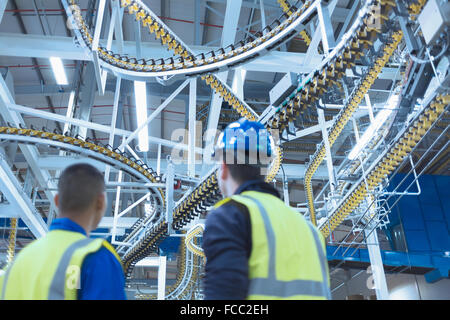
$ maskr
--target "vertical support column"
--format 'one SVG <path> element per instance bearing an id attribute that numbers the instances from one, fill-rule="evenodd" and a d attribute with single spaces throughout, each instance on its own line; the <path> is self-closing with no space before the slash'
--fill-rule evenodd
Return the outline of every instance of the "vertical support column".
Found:
<path id="1" fill-rule="evenodd" d="M 369 113 L 369 117 L 371 124 L 374 120 L 373 108 L 372 106 L 370 98 L 368 94 L 365 94 L 365 98 L 366 104 L 368 108 Z"/>
<path id="2" fill-rule="evenodd" d="M 263 30 L 266 26 L 266 22 L 265 15 L 264 3 L 263 0 L 260 0 L 260 5 L 261 21 L 261 26 Z M 266 32 L 267 31 L 264 31 L 264 35 Z"/>
<path id="3" fill-rule="evenodd" d="M 321 128 L 322 132 L 322 137 L 325 145 L 326 153 L 326 159 L 328 171 L 328 174 L 330 182 L 330 188 L 332 192 L 334 192 L 336 185 L 336 180 L 335 178 L 333 165 L 331 153 L 331 148 L 329 142 L 327 128 L 325 123 L 325 119 L 323 110 L 321 109 L 317 109 L 318 115 L 319 124 Z"/>
<path id="4" fill-rule="evenodd" d="M 353 127 L 355 135 L 356 141 L 358 143 L 360 138 L 359 133 L 358 127 L 356 121 L 355 117 L 353 115 L 352 119 Z"/>
<path id="5" fill-rule="evenodd" d="M 95 68 L 95 77 L 97 81 L 97 85 L 98 89 L 100 95 L 104 95 L 107 75 L 107 72 L 101 69 L 98 56 L 98 48 L 101 30 L 102 29 L 103 19 L 106 4 L 106 0 L 100 0 L 98 7 L 97 12 L 96 24 L 92 43 L 93 61 Z"/>
<path id="6" fill-rule="evenodd" d="M 5 9 L 6 9 L 6 6 L 8 1 L 1 1 L 0 4 L 0 23 L 1 23 Z"/>
<path id="7" fill-rule="evenodd" d="M 117 231 L 117 224 L 119 216 L 119 204 L 121 189 L 120 185 L 119 185 L 117 187 L 116 193 L 115 204 L 113 220 L 112 232 L 111 241 L 112 244 L 118 244 L 120 243 L 115 240 L 115 238 Z M 118 184 L 122 182 L 123 175 L 123 171 L 121 169 L 118 174 L 118 181 L 117 179 Z"/>
<path id="8" fill-rule="evenodd" d="M 317 48 L 322 38 L 322 34 L 321 32 L 320 25 L 316 29 L 311 31 L 315 34 L 312 37 L 310 45 L 308 47 L 305 58 L 303 61 L 303 65 L 308 66 L 306 65 L 310 65 L 311 62 L 314 57 L 318 55 L 317 50 Z M 332 15 L 337 5 L 338 0 L 333 0 L 328 6 L 329 17 Z M 313 24 L 310 24 L 311 28 L 313 27 Z"/>
<path id="9" fill-rule="evenodd" d="M 369 256 L 371 264 L 371 271 L 373 275 L 374 288 L 376 292 L 377 300 L 389 300 L 389 294 L 387 286 L 383 264 L 380 250 L 379 246 L 378 237 L 375 229 L 369 234 L 370 230 L 365 230 L 367 246 L 369 252 Z"/>
<path id="10" fill-rule="evenodd" d="M 196 100 L 197 82 L 197 78 L 190 79 L 189 100 L 189 122 L 188 126 L 189 130 L 188 141 L 188 176 L 193 177 L 195 176 L 195 154 L 196 138 L 195 140 L 196 134 Z"/>
<path id="11" fill-rule="evenodd" d="M 168 232 L 169 236 L 172 232 L 173 212 L 173 202 L 174 180 L 174 166 L 170 158 L 171 157 L 168 157 L 166 173 L 166 214 L 165 212 L 166 217 L 165 217 L 168 224 Z"/>
<path id="12" fill-rule="evenodd" d="M 158 277 L 158 292 L 157 299 L 160 300 L 165 300 L 165 296 L 166 278 L 166 260 L 167 262 L 166 256 L 160 256 L 159 258 Z"/>
<path id="13" fill-rule="evenodd" d="M 139 59 L 141 58 L 141 22 L 137 20 L 135 22 L 135 33 L 136 51 L 136 58 Z"/>
<path id="14" fill-rule="evenodd" d="M 32 178 L 31 169 L 29 168 L 27 168 L 25 179 L 23 186 L 23 190 L 26 195 L 31 198 L 32 190 L 33 187 L 32 182 Z"/>
<path id="15" fill-rule="evenodd" d="M 116 44 L 118 53 L 123 53 L 123 35 L 122 24 L 124 8 L 120 8 L 120 1 L 118 0 L 113 0 L 113 15 L 114 13 L 114 9 L 118 10 L 117 11 L 117 16 L 115 20 L 114 21 L 115 26 L 114 27 L 114 33 L 116 40 Z"/>
<path id="16" fill-rule="evenodd" d="M 66 114 L 67 119 L 68 118 L 73 118 L 73 114 L 75 101 L 75 91 L 71 91 L 69 98 L 68 106 Z M 70 131 L 71 127 L 72 126 L 68 123 L 65 123 L 64 125 L 63 134 Z"/>
<path id="17" fill-rule="evenodd" d="M 201 0 L 193 0 L 195 1 L 194 6 L 194 22 L 195 20 L 194 27 L 194 44 L 197 45 L 201 45 L 201 31 L 200 33 L 201 26 L 200 22 L 201 8 Z"/>
<path id="18" fill-rule="evenodd" d="M 158 144 L 157 163 L 157 167 L 156 169 L 157 175 L 160 175 L 160 171 L 161 159 L 161 144 Z"/>
<path id="19" fill-rule="evenodd" d="M 224 27 L 222 32 L 221 47 L 225 47 L 230 44 L 234 44 L 241 8 L 242 4 L 242 0 L 227 0 L 224 22 Z M 214 132 L 217 128 L 218 125 L 221 107 L 223 100 L 218 93 L 213 92 L 210 107 L 209 116 L 208 114 L 207 131 L 208 135 L 205 142 L 204 162 L 211 163 L 211 156 L 215 136 Z M 216 76 L 222 81 L 226 83 L 228 71 L 217 73 Z"/>
<path id="20" fill-rule="evenodd" d="M 283 179 L 283 191 L 284 199 L 284 203 L 289 206 L 290 204 L 289 196 L 288 183 L 285 179 L 284 177 Z"/>
<path id="21" fill-rule="evenodd" d="M 328 7 L 324 6 L 319 2 L 317 2 L 318 18 L 319 22 L 319 26 L 322 37 L 322 43 L 325 55 L 327 55 L 335 46 L 335 41 L 329 12 Z"/>
<path id="22" fill-rule="evenodd" d="M 234 76 L 232 85 L 232 89 L 236 96 L 241 99 L 244 100 L 244 89 L 243 91 L 246 73 L 246 69 L 245 69 L 241 67 L 237 67 L 234 72 Z"/>
<path id="23" fill-rule="evenodd" d="M 50 208 L 49 213 L 47 219 L 47 225 L 48 229 L 50 227 L 53 220 L 56 216 L 57 208 L 53 201 L 50 205 Z M 36 190 L 34 197 L 36 197 L 37 193 L 37 191 Z M 33 203 L 35 203 L 35 199 L 33 199 Z"/>
<path id="24" fill-rule="evenodd" d="M 78 119 L 89 121 L 91 116 L 92 108 L 95 98 L 95 67 L 93 63 L 88 63 L 85 69 L 85 73 L 83 77 L 85 80 L 81 86 L 80 90 L 79 99 L 80 102 L 79 107 L 79 114 L 74 117 L 80 118 Z M 87 136 L 88 128 L 84 127 L 79 127 L 77 133 L 84 138 L 88 137 Z"/>
<path id="25" fill-rule="evenodd" d="M 113 111 L 111 123 L 111 130 L 108 143 L 111 146 L 115 145 L 114 144 L 115 131 L 117 124 L 117 119 L 119 104 L 119 100 L 121 93 L 121 78 L 117 76 L 116 83 L 115 92 L 113 104 Z M 109 183 L 110 166 L 106 164 L 105 173 L 105 183 Z"/>

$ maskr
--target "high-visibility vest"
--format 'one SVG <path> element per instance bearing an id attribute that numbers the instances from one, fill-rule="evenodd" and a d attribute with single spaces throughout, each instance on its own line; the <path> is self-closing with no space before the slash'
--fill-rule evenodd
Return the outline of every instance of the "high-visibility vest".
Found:
<path id="1" fill-rule="evenodd" d="M 112 246 L 106 241 L 102 239 L 91 239 L 80 233 L 62 230 L 52 230 L 44 237 L 33 242 L 20 251 L 5 273 L 0 279 L 0 300 L 8 299 L 21 300 L 73 300 L 77 299 L 77 290 L 80 286 L 81 267 L 86 256 L 105 247 L 120 261 L 119 257 Z"/>
<path id="2" fill-rule="evenodd" d="M 326 256 L 326 245 L 323 237 L 317 229 L 300 214 L 285 204 L 279 198 L 267 193 L 252 191 L 247 191 L 238 195 L 234 195 L 218 202 L 215 207 L 218 207 L 232 200 L 245 205 L 248 209 L 251 223 L 252 241 L 252 251 L 248 262 L 249 270 L 249 287 L 247 299 L 331 299 L 329 274 Z"/>

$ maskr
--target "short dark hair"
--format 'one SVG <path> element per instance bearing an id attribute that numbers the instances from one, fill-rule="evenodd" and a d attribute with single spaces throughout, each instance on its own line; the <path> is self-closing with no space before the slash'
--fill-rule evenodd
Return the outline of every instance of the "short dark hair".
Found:
<path id="1" fill-rule="evenodd" d="M 252 180 L 264 180 L 264 175 L 262 174 L 262 170 L 261 166 L 244 164 L 226 164 L 229 170 L 232 177 L 236 182 L 241 183 Z"/>
<path id="2" fill-rule="evenodd" d="M 62 212 L 81 212 L 87 209 L 93 202 L 100 193 L 104 192 L 105 186 L 104 177 L 101 172 L 91 165 L 83 163 L 69 166 L 64 170 L 60 176 L 58 184 L 59 202 L 59 210 Z"/>

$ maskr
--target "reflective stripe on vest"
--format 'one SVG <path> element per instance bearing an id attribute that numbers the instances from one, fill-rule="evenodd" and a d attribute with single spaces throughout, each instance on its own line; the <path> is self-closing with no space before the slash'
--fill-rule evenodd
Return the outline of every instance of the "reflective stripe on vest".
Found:
<path id="1" fill-rule="evenodd" d="M 319 238 L 314 228 L 310 223 L 310 229 L 313 234 L 321 265 L 322 281 L 306 280 L 300 280 L 282 281 L 276 279 L 275 261 L 276 255 L 275 235 L 266 210 L 260 201 L 247 195 L 240 195 L 254 202 L 257 206 L 261 214 L 266 232 L 269 253 L 268 278 L 256 278 L 250 279 L 250 283 L 248 295 L 254 295 L 275 296 L 283 298 L 298 295 L 303 295 L 325 297 L 331 300 L 331 295 L 327 281 L 327 273 L 325 263 L 325 258 Z"/>
<path id="2" fill-rule="evenodd" d="M 64 253 L 59 263 L 51 284 L 49 291 L 48 300 L 64 300 L 65 294 L 66 272 L 73 255 L 76 250 L 92 243 L 95 239 L 86 238 L 78 241 L 69 246 Z"/>
<path id="3" fill-rule="evenodd" d="M 14 263 L 14 260 L 9 267 L 8 267 L 4 276 L 2 287 L 2 292 L 0 301 L 1 300 L 5 300 L 6 288 L 6 284 L 9 277 L 10 272 Z"/>

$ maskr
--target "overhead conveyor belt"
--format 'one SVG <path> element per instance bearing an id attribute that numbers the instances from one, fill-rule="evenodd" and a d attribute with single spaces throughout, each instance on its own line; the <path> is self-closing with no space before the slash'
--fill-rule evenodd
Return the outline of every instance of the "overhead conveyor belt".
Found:
<path id="1" fill-rule="evenodd" d="M 330 149 L 358 107 L 365 95 L 368 91 L 383 68 L 402 39 L 403 33 L 399 30 L 392 33 L 388 40 L 385 44 L 382 53 L 373 66 L 368 70 L 360 81 L 356 89 L 348 99 L 345 106 L 338 115 L 328 133 Z M 310 162 L 305 173 L 305 187 L 310 217 L 313 224 L 317 226 L 314 205 L 314 199 L 312 187 L 312 178 L 325 157 L 325 144 L 322 142 Z M 409 8 L 410 13 L 412 18 L 420 12 L 421 8 L 425 5 L 426 1 L 422 0 L 416 3 L 412 3 Z"/>
<path id="2" fill-rule="evenodd" d="M 96 52 L 99 58 L 102 67 L 123 78 L 134 80 L 144 80 L 151 77 L 169 77 L 177 75 L 199 76 L 235 110 L 242 116 L 255 121 L 258 116 L 243 99 L 237 97 L 228 85 L 213 74 L 230 69 L 259 57 L 294 37 L 299 26 L 312 20 L 317 14 L 317 7 L 322 5 L 320 0 L 313 1 L 307 0 L 300 9 L 291 6 L 291 15 L 285 13 L 283 22 L 275 21 L 276 26 L 268 26 L 261 32 L 259 37 L 246 43 L 242 41 L 237 44 L 211 52 L 197 55 L 185 44 L 141 1 L 121 0 L 121 6 L 126 8 L 130 14 L 135 15 L 137 21 L 141 21 L 143 27 L 147 28 L 150 33 L 154 34 L 158 40 L 178 57 L 169 57 L 169 63 L 165 63 L 165 59 L 138 59 L 115 53 L 100 46 Z M 77 25 L 74 31 L 79 41 L 88 51 L 92 52 L 93 37 L 81 15 L 73 9 L 77 7 L 77 0 L 62 0 L 68 15 Z"/>
<path id="3" fill-rule="evenodd" d="M 99 145 L 93 142 L 56 133 L 33 129 L 10 127 L 0 127 L 0 141 L 4 140 L 36 145 L 41 144 L 84 155 L 110 165 L 118 170 L 122 170 L 137 179 L 145 183 L 157 183 L 156 174 L 153 170 L 139 160 L 134 159 L 133 157 L 112 148 Z M 162 206 L 164 203 L 164 191 L 160 188 L 149 187 L 157 199 L 158 205 Z"/>
<path id="4" fill-rule="evenodd" d="M 354 185 L 348 194 L 338 205 L 336 209 L 319 228 L 323 235 L 326 237 L 354 210 L 359 206 L 366 197 L 370 195 L 379 184 L 399 166 L 402 164 L 405 159 L 433 125 L 435 124 L 448 107 L 450 103 L 450 95 L 435 94 L 432 100 L 425 104 L 422 110 L 418 113 L 413 121 L 399 133 L 394 141 L 390 146 L 371 166 L 366 172 L 365 177 L 358 183 Z"/>
<path id="5" fill-rule="evenodd" d="M 160 40 L 162 45 L 174 52 L 174 57 L 165 59 L 156 57 L 149 57 L 145 59 L 139 59 L 110 51 L 103 47 L 98 48 L 99 57 L 102 62 L 102 66 L 124 78 L 135 80 L 152 77 L 168 77 L 177 75 L 196 76 L 228 70 L 262 56 L 293 38 L 298 33 L 296 29 L 312 20 L 317 14 L 316 6 L 322 1 L 315 1 L 307 0 L 301 8 L 291 6 L 289 10 L 291 14 L 284 13 L 281 17 L 255 34 L 254 39 L 245 40 L 214 51 L 197 54 L 193 51 L 173 32 L 140 0 L 121 0 L 121 6 L 127 9 L 128 13 L 135 16 L 135 20 L 140 22 L 143 28 Z M 78 27 L 75 32 L 82 45 L 88 50 L 92 50 L 93 36 L 81 15 L 76 10 L 77 0 L 62 0 L 69 17 L 73 17 Z"/>
<path id="6" fill-rule="evenodd" d="M 274 107 L 268 112 L 261 116 L 260 120 L 270 128 L 282 131 L 288 127 L 290 123 L 304 111 L 308 108 L 315 108 L 321 97 L 327 90 L 333 86 L 341 87 L 339 81 L 345 74 L 346 70 L 355 66 L 355 61 L 365 54 L 373 44 L 382 30 L 378 29 L 371 23 L 371 19 L 374 19 L 373 14 L 370 10 L 371 5 L 380 4 L 380 18 L 387 20 L 392 8 L 395 4 L 393 1 L 382 1 L 366 1 L 360 10 L 358 17 L 351 27 L 344 35 L 339 43 L 328 55 L 315 70 L 303 78 L 296 89 L 279 105 Z"/>
<path id="7" fill-rule="evenodd" d="M 397 31 L 392 33 L 387 43 L 385 44 L 381 55 L 370 69 L 361 80 L 358 85 L 349 98 L 345 106 L 336 117 L 328 133 L 330 147 L 333 145 L 352 116 L 359 106 L 362 100 L 366 94 L 400 42 L 402 38 L 402 31 Z M 326 152 L 323 140 L 319 147 L 315 153 L 307 168 L 305 175 L 305 187 L 311 222 L 316 225 L 315 209 L 313 203 L 314 201 L 312 189 L 312 177 L 324 159 Z"/>

